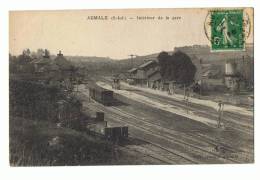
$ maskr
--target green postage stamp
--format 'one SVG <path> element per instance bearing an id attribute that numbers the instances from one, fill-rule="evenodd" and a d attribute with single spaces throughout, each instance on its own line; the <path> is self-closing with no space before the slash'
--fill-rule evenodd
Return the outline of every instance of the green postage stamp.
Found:
<path id="1" fill-rule="evenodd" d="M 243 28 L 243 10 L 215 10 L 211 12 L 211 47 L 213 51 L 224 50 L 243 50 L 244 48 L 245 42 L 245 38 Z"/>

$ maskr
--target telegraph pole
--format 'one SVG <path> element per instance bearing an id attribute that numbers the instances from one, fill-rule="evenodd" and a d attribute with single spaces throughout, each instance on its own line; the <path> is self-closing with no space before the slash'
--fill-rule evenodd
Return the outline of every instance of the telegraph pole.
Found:
<path id="1" fill-rule="evenodd" d="M 200 59 L 200 84 L 199 89 L 200 87 L 200 92 L 199 99 L 201 99 L 202 91 L 202 59 Z"/>
<path id="2" fill-rule="evenodd" d="M 217 131 L 216 137 L 217 145 L 215 146 L 215 150 L 220 153 L 224 153 L 226 151 L 222 148 L 224 147 L 221 145 L 221 135 L 223 131 L 222 130 L 224 129 L 221 129 L 221 121 L 223 121 L 222 117 L 223 118 L 224 107 L 224 103 L 220 101 L 219 100 L 218 107 L 218 123 L 216 133 Z M 224 126 L 224 121 L 223 123 L 223 128 Z"/>
<path id="3" fill-rule="evenodd" d="M 188 107 L 189 105 L 189 94 L 187 94 L 186 98 L 186 102 L 187 114 L 189 113 Z"/>
<path id="4" fill-rule="evenodd" d="M 183 96 L 185 101 L 186 95 L 186 85 L 184 83 L 184 92 L 183 90 L 184 95 Z"/>
<path id="5" fill-rule="evenodd" d="M 131 68 L 133 68 L 133 58 L 136 57 L 137 57 L 137 55 L 131 54 L 129 55 L 127 55 L 131 57 Z"/>
<path id="6" fill-rule="evenodd" d="M 224 103 L 220 101 L 218 104 L 218 128 L 222 127 L 221 126 L 222 119 L 223 117 L 224 107 Z M 224 122 L 223 125 L 224 127 Z"/>

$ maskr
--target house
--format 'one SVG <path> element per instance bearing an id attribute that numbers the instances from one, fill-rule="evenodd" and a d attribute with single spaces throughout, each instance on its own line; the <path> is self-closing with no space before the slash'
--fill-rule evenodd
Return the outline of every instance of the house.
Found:
<path id="1" fill-rule="evenodd" d="M 137 69 L 139 68 L 133 68 L 129 70 L 126 72 L 126 74 L 128 77 L 128 79 L 132 79 L 135 75 L 136 77 Z"/>
<path id="2" fill-rule="evenodd" d="M 204 94 L 209 91 L 224 91 L 226 90 L 226 86 L 225 86 L 223 78 L 221 79 L 213 79 L 205 77 L 202 77 L 201 82 L 200 82 L 202 90 L 203 90 L 202 94 Z"/>
<path id="3" fill-rule="evenodd" d="M 206 78 L 215 79 L 219 79 L 221 77 L 221 73 L 219 69 L 208 69 L 210 70 L 206 70 L 202 75 L 202 77 Z"/>
<path id="4" fill-rule="evenodd" d="M 59 65 L 59 68 L 63 71 L 69 71 L 71 70 L 71 66 L 72 66 L 70 62 L 71 61 L 69 61 L 65 58 L 61 52 L 60 50 L 59 53 L 58 52 L 56 59 L 55 57 L 54 62 L 58 67 Z"/>
<path id="5" fill-rule="evenodd" d="M 136 85 L 144 86 L 153 87 L 155 83 L 156 82 L 161 80 L 161 76 L 159 70 L 159 66 L 156 60 L 151 60 L 149 61 L 148 61 L 136 68 L 131 69 L 128 71 L 129 75 L 129 79 L 131 79 L 132 83 Z"/>
<path id="6" fill-rule="evenodd" d="M 43 57 L 39 59 L 35 59 L 30 63 L 33 64 L 35 74 L 36 73 L 42 73 L 48 70 L 47 69 L 48 66 L 52 61 L 49 56 L 43 56 Z"/>
<path id="7" fill-rule="evenodd" d="M 46 68 L 48 71 L 49 72 L 56 72 L 60 70 L 59 66 L 52 62 L 53 63 L 48 64 Z"/>
<path id="8" fill-rule="evenodd" d="M 234 62 L 236 61 L 227 61 L 225 65 L 225 84 L 228 89 L 232 91 L 236 91 L 240 89 L 240 81 L 241 77 L 240 73 L 238 73 L 237 67 L 237 63 Z"/>
<path id="9" fill-rule="evenodd" d="M 135 74 L 136 73 L 138 68 L 133 68 L 127 71 L 129 74 Z"/>
<path id="10" fill-rule="evenodd" d="M 48 54 L 46 54 L 42 57 L 38 59 L 34 59 L 31 63 L 34 67 L 34 72 L 38 73 L 42 73 L 46 72 L 50 73 L 51 72 L 56 72 L 60 70 L 67 69 L 71 68 L 70 67 L 70 63 L 62 56 L 64 55 L 60 53 L 62 52 L 60 51 L 56 58 L 53 61 L 50 57 L 47 52 L 44 52 Z"/>
<path id="11" fill-rule="evenodd" d="M 197 83 L 201 86 L 201 90 L 203 90 L 199 92 L 202 94 L 206 94 L 206 92 L 213 91 L 224 91 L 226 89 L 223 77 L 223 75 L 219 69 L 215 69 L 210 66 L 210 67 L 205 68 L 202 70 L 202 74 L 201 78 Z"/>
<path id="12" fill-rule="evenodd" d="M 147 81 L 147 86 L 154 89 L 159 89 L 160 85 L 160 84 L 162 77 L 159 71 L 155 71 L 155 72 L 149 75 L 148 74 Z"/>

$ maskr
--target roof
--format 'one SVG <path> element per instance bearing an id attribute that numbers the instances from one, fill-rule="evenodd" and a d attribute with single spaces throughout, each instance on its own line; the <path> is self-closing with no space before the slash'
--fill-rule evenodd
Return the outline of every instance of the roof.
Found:
<path id="1" fill-rule="evenodd" d="M 66 69 L 70 69 L 71 68 L 71 64 L 65 57 L 61 56 L 57 56 L 54 60 L 55 64 L 59 66 L 60 68 L 65 70 Z"/>
<path id="2" fill-rule="evenodd" d="M 51 62 L 52 60 L 48 58 L 43 58 L 45 57 L 39 59 L 35 59 L 30 63 L 37 64 L 47 64 Z"/>
<path id="3" fill-rule="evenodd" d="M 142 64 L 138 67 L 137 68 L 133 68 L 127 71 L 128 73 L 132 73 L 138 70 L 138 69 L 142 69 L 145 68 L 150 65 L 155 63 L 156 64 L 158 63 L 154 60 L 150 60 Z"/>
<path id="4" fill-rule="evenodd" d="M 88 88 L 96 91 L 99 92 L 112 92 L 113 94 L 113 91 L 106 89 L 98 85 L 94 82 L 90 82 L 88 86 L 90 87 Z"/>
<path id="5" fill-rule="evenodd" d="M 201 75 L 205 77 L 211 76 L 215 76 L 219 74 L 221 72 L 218 70 L 208 70 L 206 71 Z"/>
<path id="6" fill-rule="evenodd" d="M 137 68 L 133 68 L 129 70 L 126 72 L 132 73 L 137 70 Z"/>
<path id="7" fill-rule="evenodd" d="M 126 74 L 122 73 L 114 75 L 113 75 L 112 79 L 125 79 L 127 77 Z"/>
<path id="8" fill-rule="evenodd" d="M 150 61 L 149 61 L 139 66 L 139 68 L 144 68 L 150 65 L 150 64 L 157 63 L 153 60 L 152 60 Z"/>
<path id="9" fill-rule="evenodd" d="M 119 74 L 114 74 L 112 77 L 112 79 L 119 79 Z"/>
<path id="10" fill-rule="evenodd" d="M 218 86 L 224 86 L 224 83 L 222 79 L 208 79 L 202 82 L 205 84 L 206 84 Z"/>
<path id="11" fill-rule="evenodd" d="M 54 63 L 52 63 L 48 65 L 48 70 L 53 71 L 58 71 L 59 70 L 59 66 Z"/>

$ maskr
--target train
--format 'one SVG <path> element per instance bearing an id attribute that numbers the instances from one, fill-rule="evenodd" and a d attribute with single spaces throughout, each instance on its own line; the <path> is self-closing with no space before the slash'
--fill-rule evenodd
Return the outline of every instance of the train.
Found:
<path id="1" fill-rule="evenodd" d="M 91 84 L 89 87 L 89 96 L 96 101 L 104 105 L 109 106 L 113 105 L 114 99 L 113 95 L 113 91 L 105 89 L 95 84 Z"/>
<path id="2" fill-rule="evenodd" d="M 127 126 L 107 127 L 107 123 L 104 119 L 104 112 L 96 112 L 96 114 L 95 123 L 89 124 L 87 127 L 88 133 L 105 138 L 106 140 L 114 142 L 119 142 L 124 140 L 128 138 L 128 128 Z M 89 91 L 89 96 L 96 101 L 104 105 L 109 106 L 116 102 L 116 98 L 115 100 L 114 97 L 113 91 L 103 88 L 93 83 L 88 85 Z"/>

